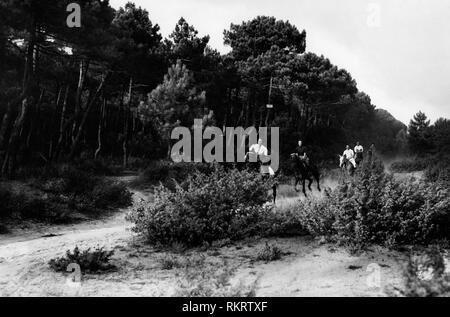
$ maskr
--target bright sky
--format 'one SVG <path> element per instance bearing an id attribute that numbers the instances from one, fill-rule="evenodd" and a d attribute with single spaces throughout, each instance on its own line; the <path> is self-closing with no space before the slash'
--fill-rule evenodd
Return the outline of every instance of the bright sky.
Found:
<path id="1" fill-rule="evenodd" d="M 258 15 L 274 16 L 278 19 L 288 20 L 301 30 L 305 29 L 307 33 L 307 50 L 327 57 L 336 65 L 349 71 L 358 83 L 359 89 L 367 93 L 377 107 L 386 109 L 404 123 L 408 123 L 414 113 L 422 110 L 433 120 L 442 117 L 450 118 L 450 0 L 251 0 L 134 0 L 136 4 L 148 10 L 153 23 L 160 24 L 162 36 L 168 36 L 173 30 L 178 19 L 182 16 L 199 31 L 200 35 L 211 35 L 210 45 L 225 54 L 230 48 L 223 45 L 223 31 L 230 28 L 230 24 L 250 20 Z M 112 7 L 124 6 L 127 0 L 110 0 Z"/>

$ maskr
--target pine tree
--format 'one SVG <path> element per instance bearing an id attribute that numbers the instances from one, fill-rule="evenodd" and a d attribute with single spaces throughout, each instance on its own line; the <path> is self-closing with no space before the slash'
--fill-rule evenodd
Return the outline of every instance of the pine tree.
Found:
<path id="1" fill-rule="evenodd" d="M 422 153 L 430 150 L 430 121 L 427 117 L 425 113 L 419 111 L 413 118 L 410 122 L 408 129 L 409 136 L 408 141 L 410 149 L 413 153 Z"/>

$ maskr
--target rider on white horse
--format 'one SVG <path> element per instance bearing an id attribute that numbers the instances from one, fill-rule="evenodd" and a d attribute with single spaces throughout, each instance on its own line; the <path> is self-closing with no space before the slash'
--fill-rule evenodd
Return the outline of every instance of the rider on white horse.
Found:
<path id="1" fill-rule="evenodd" d="M 344 159 L 346 159 L 352 164 L 355 169 L 356 167 L 355 154 L 353 150 L 351 149 L 349 145 L 347 145 L 340 162 L 340 166 L 341 168 L 344 162 Z"/>
<path id="2" fill-rule="evenodd" d="M 263 144 L 263 140 L 261 139 L 259 139 L 257 144 L 254 144 L 250 146 L 249 151 L 254 153 L 257 155 L 268 155 L 268 150 Z"/>
<path id="3" fill-rule="evenodd" d="M 249 152 L 255 154 L 259 157 L 265 158 L 268 157 L 268 149 L 263 144 L 263 140 L 259 139 L 257 144 L 250 145 Z M 272 166 L 264 164 L 265 162 L 261 165 L 261 170 L 260 170 L 262 174 L 266 174 L 275 175 L 275 173 L 271 167 Z"/>

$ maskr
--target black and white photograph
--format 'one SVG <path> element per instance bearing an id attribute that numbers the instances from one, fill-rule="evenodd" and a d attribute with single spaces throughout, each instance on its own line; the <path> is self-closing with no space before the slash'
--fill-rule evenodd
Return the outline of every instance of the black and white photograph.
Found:
<path id="1" fill-rule="evenodd" d="M 275 311 L 275 299 L 398 297 L 450 297 L 450 1 L 444 0 L 72 0 L 0 0 L 0 297 L 131 297 L 165 300 L 167 312 L 212 314 Z"/>

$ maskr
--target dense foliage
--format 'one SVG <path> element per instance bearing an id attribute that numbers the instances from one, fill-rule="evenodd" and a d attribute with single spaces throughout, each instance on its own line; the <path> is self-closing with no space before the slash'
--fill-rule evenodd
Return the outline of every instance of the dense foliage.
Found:
<path id="1" fill-rule="evenodd" d="M 237 170 L 226 171 L 217 166 L 215 171 L 209 175 L 198 173 L 188 178 L 186 182 L 176 187 L 174 191 L 162 186 L 156 192 L 152 202 L 146 202 L 134 208 L 128 218 L 135 223 L 134 231 L 142 235 L 151 243 L 169 245 L 176 243 L 180 243 L 192 246 L 200 245 L 223 239 L 237 239 L 255 234 L 258 230 L 258 225 L 267 212 L 265 205 L 269 200 L 268 190 L 272 187 L 270 182 L 263 181 L 261 175 Z"/>
<path id="2" fill-rule="evenodd" d="M 405 182 L 395 180 L 391 175 L 384 173 L 384 168 L 381 162 L 376 160 L 372 162 L 366 161 L 362 169 L 358 171 L 357 175 L 329 193 L 326 199 L 301 203 L 298 208 L 299 212 L 302 216 L 305 227 L 313 234 L 329 236 L 343 243 L 358 246 L 374 243 L 392 246 L 404 244 L 426 244 L 433 240 L 450 238 L 450 189 L 442 184 L 411 179 Z"/>
<path id="3" fill-rule="evenodd" d="M 59 258 L 51 259 L 48 264 L 54 270 L 58 272 L 67 272 L 69 265 L 74 264 L 80 265 L 81 273 L 96 273 L 104 271 L 109 271 L 115 267 L 110 263 L 110 259 L 113 255 L 115 251 L 108 251 L 98 247 L 92 251 L 90 248 L 85 250 L 80 250 L 77 246 L 73 251 L 67 250 L 65 256 Z"/>
<path id="4" fill-rule="evenodd" d="M 15 186 L 11 184 L 0 186 L 0 218 L 30 219 L 48 222 L 65 222 L 76 219 L 80 215 L 94 216 L 105 211 L 129 206 L 132 202 L 132 195 L 123 183 L 108 180 L 66 165 L 48 168 L 36 178 L 29 180 L 30 185 L 19 183 Z"/>
<path id="5" fill-rule="evenodd" d="M 206 163 L 175 163 L 168 161 L 159 161 L 151 163 L 146 169 L 144 169 L 141 173 L 138 178 L 133 184 L 135 186 L 152 186 L 161 184 L 170 189 L 174 189 L 176 185 L 182 183 L 188 179 L 188 177 L 193 175 L 198 172 L 208 175 L 214 171 L 214 166 Z"/>
<path id="6" fill-rule="evenodd" d="M 432 247 L 422 254 L 420 255 L 411 255 L 405 270 L 404 273 L 404 288 L 399 290 L 400 295 L 410 297 L 446 297 L 450 296 L 450 275 L 447 271 L 444 255 L 437 247 Z"/>
<path id="7" fill-rule="evenodd" d="M 408 142 L 411 153 L 416 155 L 420 158 L 432 155 L 441 160 L 444 160 L 446 155 L 450 155 L 450 120 L 441 118 L 432 124 L 425 114 L 422 112 L 418 112 L 410 122 L 408 129 Z"/>

